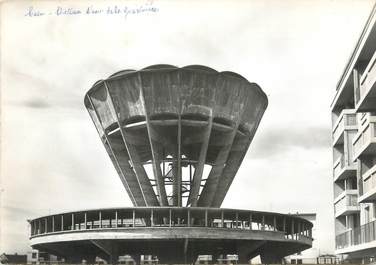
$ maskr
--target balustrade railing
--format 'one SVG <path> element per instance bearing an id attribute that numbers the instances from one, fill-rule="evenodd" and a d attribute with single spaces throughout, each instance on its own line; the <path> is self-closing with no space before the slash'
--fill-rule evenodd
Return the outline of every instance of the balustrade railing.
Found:
<path id="1" fill-rule="evenodd" d="M 341 249 L 370 242 L 376 240 L 376 221 L 375 221 L 368 223 L 361 226 L 345 232 L 336 236 L 336 249 Z"/>
<path id="2" fill-rule="evenodd" d="M 371 142 L 376 142 L 376 116 L 375 116 L 368 114 L 362 117 L 360 126 L 359 130 L 353 141 L 353 150 L 354 154 L 353 156 L 354 158 L 358 158 L 361 153 L 367 145 L 373 143 Z"/>
<path id="3" fill-rule="evenodd" d="M 375 165 L 363 174 L 362 178 L 363 180 L 363 194 L 364 194 L 370 191 L 376 187 L 376 165 Z"/>
<path id="4" fill-rule="evenodd" d="M 372 57 L 365 70 L 360 79 L 360 88 L 359 86 L 360 94 L 360 99 L 361 99 L 367 94 L 368 90 L 372 84 L 373 83 L 375 82 L 376 76 L 376 53 L 375 51 Z"/>
<path id="5" fill-rule="evenodd" d="M 342 111 L 342 112 L 335 123 L 334 124 L 332 132 L 332 137 L 333 141 L 337 139 L 343 132 L 348 126 L 356 126 L 357 124 L 356 115 L 355 110 L 347 109 L 346 109 Z"/>
<path id="6" fill-rule="evenodd" d="M 123 229 L 129 229 L 147 227 L 202 227 L 232 229 L 254 230 L 280 232 L 284 233 L 286 239 L 298 240 L 312 237 L 312 223 L 299 217 L 291 215 L 263 212 L 230 209 L 190 207 L 155 207 L 153 208 L 143 207 L 137 208 L 129 208 L 94 210 L 66 213 L 41 217 L 30 221 L 31 227 L 31 238 L 55 233 L 94 230 Z"/>
<path id="7" fill-rule="evenodd" d="M 336 215 L 337 213 L 345 211 L 347 207 L 352 206 L 358 206 L 358 195 L 356 194 L 346 194 L 344 197 L 335 204 L 335 211 Z"/>

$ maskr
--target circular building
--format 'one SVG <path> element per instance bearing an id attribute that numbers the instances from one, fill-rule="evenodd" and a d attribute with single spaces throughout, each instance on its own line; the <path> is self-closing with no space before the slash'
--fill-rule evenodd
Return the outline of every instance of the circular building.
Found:
<path id="1" fill-rule="evenodd" d="M 198 255 L 212 255 L 214 260 L 225 254 L 237 254 L 241 263 L 247 263 L 250 258 L 260 255 L 264 263 L 279 263 L 284 256 L 304 250 L 312 245 L 312 224 L 308 221 L 292 215 L 220 208 L 225 196 L 254 136 L 267 105 L 267 97 L 258 85 L 233 72 L 218 72 L 205 66 L 195 65 L 179 68 L 169 65 L 154 65 L 138 71 L 126 70 L 116 73 L 104 80 L 97 81 L 85 96 L 85 104 L 108 154 L 133 204 L 133 208 L 87 210 L 41 217 L 31 221 L 31 245 L 35 248 L 65 257 L 68 261 L 77 262 L 83 259 L 91 261 L 98 256 L 114 263 L 119 255 L 129 254 L 138 262 L 140 255 L 154 255 L 162 263 L 190 263 L 195 261 Z"/>

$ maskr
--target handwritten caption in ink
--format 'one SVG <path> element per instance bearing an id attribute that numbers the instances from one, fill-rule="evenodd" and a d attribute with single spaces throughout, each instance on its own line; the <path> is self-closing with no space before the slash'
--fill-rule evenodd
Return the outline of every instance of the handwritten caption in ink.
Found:
<path id="1" fill-rule="evenodd" d="M 90 5 L 82 8 L 72 7 L 56 6 L 55 8 L 47 10 L 48 9 L 40 9 L 34 6 L 29 6 L 26 11 L 25 14 L 26 17 L 32 17 L 55 16 L 59 17 L 66 16 L 81 16 L 88 15 L 86 16 L 105 15 L 124 16 L 125 18 L 131 15 L 136 15 L 150 13 L 155 13 L 159 12 L 159 8 L 155 6 L 153 0 L 144 4 L 136 6 L 120 5 L 102 6 L 98 6 Z"/>

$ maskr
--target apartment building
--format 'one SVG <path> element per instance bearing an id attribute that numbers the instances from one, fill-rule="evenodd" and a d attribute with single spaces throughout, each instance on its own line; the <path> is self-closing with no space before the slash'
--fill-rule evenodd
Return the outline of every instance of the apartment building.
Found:
<path id="1" fill-rule="evenodd" d="M 332 119 L 333 177 L 336 245 L 336 254 L 351 261 L 371 262 L 376 260 L 376 52 L 376 4 L 369 17 L 347 65 L 337 85 L 335 96 L 332 105 Z"/>

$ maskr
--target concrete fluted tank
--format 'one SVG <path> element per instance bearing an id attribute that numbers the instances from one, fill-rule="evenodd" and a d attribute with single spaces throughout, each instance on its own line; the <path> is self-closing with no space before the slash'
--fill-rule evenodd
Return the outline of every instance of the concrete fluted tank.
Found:
<path id="1" fill-rule="evenodd" d="M 116 73 L 104 80 L 97 81 L 85 96 L 85 104 L 112 161 L 132 201 L 135 206 L 186 206 L 219 207 L 222 203 L 227 192 L 253 138 L 268 103 L 266 95 L 257 84 L 247 81 L 244 77 L 232 72 L 218 72 L 205 66 L 195 65 L 179 68 L 169 65 L 154 65 L 138 71 L 126 70 Z"/>

